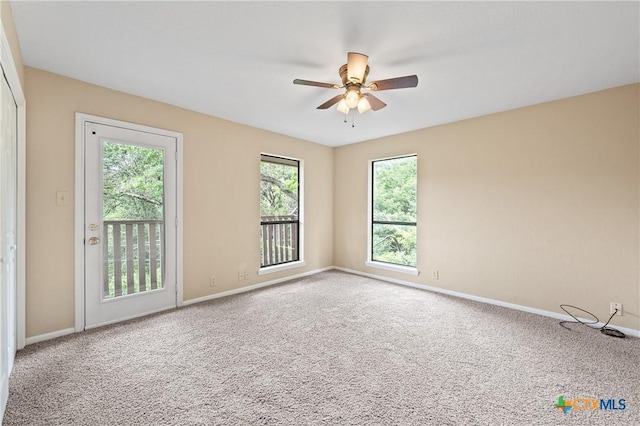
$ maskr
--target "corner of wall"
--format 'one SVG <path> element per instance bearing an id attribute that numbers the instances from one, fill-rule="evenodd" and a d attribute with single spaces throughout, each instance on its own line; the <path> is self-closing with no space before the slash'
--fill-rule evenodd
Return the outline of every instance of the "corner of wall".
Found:
<path id="1" fill-rule="evenodd" d="M 0 1 L 0 13 L 3 29 L 9 43 L 12 55 L 21 85 L 24 89 L 24 65 L 18 38 L 13 17 L 11 6 L 8 1 Z"/>

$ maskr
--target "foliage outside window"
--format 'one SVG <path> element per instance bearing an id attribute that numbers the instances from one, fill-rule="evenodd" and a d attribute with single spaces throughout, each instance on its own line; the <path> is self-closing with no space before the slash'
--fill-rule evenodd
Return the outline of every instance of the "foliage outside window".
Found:
<path id="1" fill-rule="evenodd" d="M 417 261 L 416 249 L 417 231 L 417 155 L 372 161 L 372 210 L 371 233 L 372 237 L 371 260 L 400 265 L 416 267 Z"/>
<path id="2" fill-rule="evenodd" d="M 105 141 L 103 145 L 103 242 L 106 248 L 103 296 L 106 299 L 155 289 L 164 287 L 164 152 L 158 149 L 124 144 L 113 141 Z M 133 269 L 127 272 L 127 266 Z M 132 282 L 127 282 L 131 276 Z"/>
<path id="3" fill-rule="evenodd" d="M 164 169 L 164 153 L 160 150 L 116 143 L 105 143 L 103 149 L 103 171 L 104 175 L 103 198 L 103 214 L 105 220 L 144 220 L 163 219 L 164 191 L 163 173 Z"/>
<path id="4" fill-rule="evenodd" d="M 299 226 L 300 214 L 299 200 L 300 196 L 299 171 L 299 161 L 295 160 L 266 155 L 262 155 L 260 168 L 261 184 L 260 192 L 261 228 L 260 250 L 261 256 L 261 267 L 271 266 L 298 261 L 300 250 Z"/>

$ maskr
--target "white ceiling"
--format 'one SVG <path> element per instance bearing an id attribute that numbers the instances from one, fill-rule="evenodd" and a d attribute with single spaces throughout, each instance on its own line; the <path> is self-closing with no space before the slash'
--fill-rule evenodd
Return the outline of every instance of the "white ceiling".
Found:
<path id="1" fill-rule="evenodd" d="M 155 2 L 10 2 L 25 64 L 88 82 L 279 133 L 332 146 L 358 142 L 640 81 L 640 2 Z M 388 107 L 355 116 L 355 128 L 343 123 L 344 116 L 333 108 L 323 111 L 315 108 L 340 92 L 330 89 L 292 85 L 293 78 L 339 83 L 338 68 L 345 63 L 348 50 L 369 54 L 369 81 L 418 74 L 419 87 L 375 93 Z"/>

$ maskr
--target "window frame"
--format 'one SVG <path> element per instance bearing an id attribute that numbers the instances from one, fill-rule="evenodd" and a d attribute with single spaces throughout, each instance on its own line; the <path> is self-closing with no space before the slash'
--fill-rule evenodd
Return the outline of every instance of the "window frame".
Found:
<path id="1" fill-rule="evenodd" d="M 302 159 L 275 154 L 261 152 L 260 155 L 259 165 L 265 162 L 264 158 L 267 157 L 276 161 L 265 160 L 268 162 L 293 166 L 297 165 L 298 171 L 298 216 L 297 220 L 291 221 L 287 221 L 287 223 L 297 223 L 298 230 L 297 233 L 297 252 L 298 256 L 297 260 L 293 260 L 270 265 L 262 266 L 262 260 L 260 259 L 260 266 L 258 271 L 258 275 L 262 275 L 280 271 L 304 266 L 306 264 L 304 258 L 304 162 Z M 262 216 L 259 208 L 259 213 L 260 235 L 262 235 L 262 226 L 266 223 L 262 221 Z M 262 241 L 262 237 L 259 239 Z"/>
<path id="2" fill-rule="evenodd" d="M 370 267 L 392 271 L 416 276 L 420 274 L 417 267 L 418 259 L 416 255 L 416 266 L 396 264 L 373 259 L 373 229 L 376 224 L 384 224 L 408 226 L 415 226 L 416 232 L 416 239 L 418 234 L 418 209 L 417 190 L 416 193 L 416 222 L 392 221 L 374 221 L 374 164 L 377 162 L 393 160 L 411 157 L 415 157 L 417 166 L 418 162 L 418 153 L 412 153 L 369 160 L 368 177 L 368 207 L 367 230 L 367 258 L 364 264 Z M 416 169 L 416 191 L 418 184 L 417 167 Z M 417 240 L 416 242 L 416 253 L 417 251 Z"/>

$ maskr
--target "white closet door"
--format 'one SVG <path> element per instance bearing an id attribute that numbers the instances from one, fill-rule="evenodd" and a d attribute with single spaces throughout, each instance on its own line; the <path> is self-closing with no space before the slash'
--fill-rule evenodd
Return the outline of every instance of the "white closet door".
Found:
<path id="1" fill-rule="evenodd" d="M 3 74 L 0 78 L 0 145 L 0 313 L 0 377 L 0 419 L 5 408 L 8 395 L 8 379 L 16 352 L 16 297 L 17 287 L 16 282 L 17 194 L 17 107 L 12 93 Z"/>

